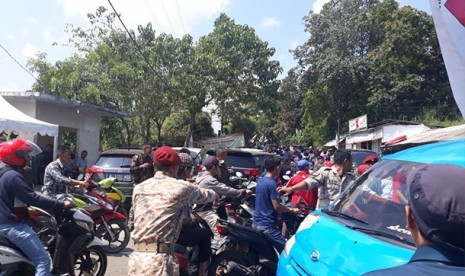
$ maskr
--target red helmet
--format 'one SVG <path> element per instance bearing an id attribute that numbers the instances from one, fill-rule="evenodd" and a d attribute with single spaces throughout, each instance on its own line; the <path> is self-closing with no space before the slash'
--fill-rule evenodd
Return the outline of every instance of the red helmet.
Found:
<path id="1" fill-rule="evenodd" d="M 33 156 L 39 154 L 41 151 L 37 145 L 32 142 L 26 140 L 20 139 L 12 139 L 14 140 L 7 141 L 0 144 L 0 158 L 3 163 L 13 166 L 21 167 L 25 166 L 27 162 L 26 157 L 28 155 Z"/>

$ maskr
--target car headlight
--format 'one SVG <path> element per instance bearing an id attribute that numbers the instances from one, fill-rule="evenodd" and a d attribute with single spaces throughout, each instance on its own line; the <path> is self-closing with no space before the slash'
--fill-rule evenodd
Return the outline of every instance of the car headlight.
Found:
<path id="1" fill-rule="evenodd" d="M 283 251 L 284 256 L 286 257 L 290 254 L 289 253 L 294 245 L 296 241 L 295 236 L 294 234 L 286 243 L 284 248 Z"/>
<path id="2" fill-rule="evenodd" d="M 303 220 L 298 229 L 296 232 L 296 234 L 303 230 L 311 228 L 314 223 L 318 221 L 319 217 L 319 215 L 314 215 L 310 214 Z"/>

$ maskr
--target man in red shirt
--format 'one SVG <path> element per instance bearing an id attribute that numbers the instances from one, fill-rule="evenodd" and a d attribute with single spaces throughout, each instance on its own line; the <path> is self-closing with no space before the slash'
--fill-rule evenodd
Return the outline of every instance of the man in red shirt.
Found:
<path id="1" fill-rule="evenodd" d="M 318 188 L 313 188 L 315 189 L 300 191 L 296 191 L 291 194 L 291 202 L 293 206 L 297 206 L 300 203 L 311 208 L 313 210 L 315 210 L 317 204 L 318 196 Z M 310 167 L 314 165 L 306 160 L 302 160 L 298 162 L 299 172 L 288 181 L 287 187 L 290 187 L 302 181 L 310 176 L 310 171 L 309 173 Z"/>

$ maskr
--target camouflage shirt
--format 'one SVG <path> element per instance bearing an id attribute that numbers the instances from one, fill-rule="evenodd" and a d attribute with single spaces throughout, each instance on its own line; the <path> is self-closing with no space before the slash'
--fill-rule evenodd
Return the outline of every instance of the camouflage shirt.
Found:
<path id="1" fill-rule="evenodd" d="M 154 170 L 153 161 L 151 156 L 145 156 L 141 154 L 139 155 L 134 155 L 130 166 L 130 171 L 133 182 L 136 184 L 140 183 L 154 176 Z M 149 166 L 144 168 L 140 167 L 140 166 L 145 163 L 149 163 L 151 165 Z"/>
<path id="2" fill-rule="evenodd" d="M 348 185 L 355 181 L 356 177 L 352 173 L 348 172 L 344 173 L 344 174 L 341 178 L 338 173 L 334 167 L 329 168 L 327 167 L 322 167 L 318 172 L 314 173 L 308 178 L 304 180 L 307 184 L 307 189 L 310 190 L 316 187 L 320 188 L 319 189 L 318 196 L 318 208 L 324 208 L 326 207 L 339 196 L 340 193 L 343 192 Z"/>
<path id="3" fill-rule="evenodd" d="M 181 230 L 182 222 L 182 216 L 189 204 L 202 204 L 213 201 L 218 197 L 214 191 L 199 188 L 185 181 L 175 179 L 166 175 L 162 172 L 156 172 L 154 177 L 147 180 L 141 183 L 134 188 L 133 199 L 134 223 L 134 229 L 131 235 L 135 243 L 145 242 L 150 243 L 159 242 L 172 244 L 177 240 Z M 179 275 L 176 257 L 172 254 L 157 253 L 133 252 L 129 258 L 128 275 Z"/>

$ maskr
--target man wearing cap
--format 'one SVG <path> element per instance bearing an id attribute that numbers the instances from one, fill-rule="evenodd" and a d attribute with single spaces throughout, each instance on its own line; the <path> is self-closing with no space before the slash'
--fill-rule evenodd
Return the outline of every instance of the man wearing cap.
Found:
<path id="1" fill-rule="evenodd" d="M 465 275 L 465 168 L 453 165 L 444 165 L 436 164 L 422 166 L 412 171 L 407 178 L 409 204 L 405 206 L 406 213 L 407 227 L 410 231 L 417 249 L 408 263 L 401 266 L 371 272 L 364 275 Z"/>
<path id="2" fill-rule="evenodd" d="M 179 169 L 182 164 L 180 157 L 171 147 L 164 146 L 157 149 L 153 155 L 154 164 L 157 170 L 154 176 L 134 187 L 133 195 L 134 229 L 131 234 L 134 241 L 134 251 L 130 256 L 128 264 L 128 275 L 179 275 L 178 262 L 174 254 L 174 245 L 180 234 L 182 223 L 182 216 L 189 204 L 204 204 L 218 199 L 216 193 L 210 190 L 202 189 L 185 181 L 176 179 Z"/>
<path id="3" fill-rule="evenodd" d="M 199 260 L 198 273 L 199 276 L 207 275 L 208 266 L 211 255 L 211 243 L 212 233 L 209 229 L 198 227 L 191 227 L 191 206 L 189 206 L 183 214 L 183 223 L 180 235 L 176 243 L 189 247 L 198 246 L 198 262 Z M 182 153 L 178 153 L 182 163 L 178 173 L 178 179 L 185 180 L 191 182 L 191 173 L 194 162 L 192 158 L 189 154 L 180 152 Z"/>
<path id="4" fill-rule="evenodd" d="M 318 196 L 318 190 L 319 189 L 315 188 L 307 191 L 296 191 L 291 194 L 291 204 L 296 207 L 300 204 L 302 204 L 309 207 L 313 210 L 315 210 L 317 204 Z M 310 167 L 314 165 L 306 160 L 300 160 L 298 163 L 299 172 L 290 179 L 286 187 L 291 187 L 297 184 L 310 177 L 310 171 L 309 173 Z"/>
<path id="5" fill-rule="evenodd" d="M 201 175 L 197 177 L 196 182 L 199 187 L 212 190 L 221 196 L 234 198 L 252 193 L 252 191 L 244 189 L 240 190 L 233 188 L 229 187 L 223 183 L 219 182 L 215 177 L 220 173 L 219 161 L 217 157 L 211 155 L 206 161 L 205 166 L 206 170 Z M 213 203 L 209 203 L 207 204 L 199 205 L 195 207 L 194 211 L 206 221 L 209 225 L 214 235 L 214 239 L 218 239 L 220 236 L 216 227 L 217 221 L 219 217 L 213 209 Z"/>
<path id="6" fill-rule="evenodd" d="M 321 168 L 318 172 L 313 173 L 312 175 L 299 183 L 291 187 L 286 187 L 278 188 L 278 192 L 283 192 L 286 194 L 296 191 L 305 189 L 310 190 L 319 187 L 318 202 L 318 208 L 325 208 L 338 197 L 340 193 L 344 191 L 346 187 L 350 185 L 357 178 L 350 172 L 353 164 L 352 156 L 350 150 L 344 149 L 338 149 L 334 154 L 334 164 L 331 168 L 325 167 Z"/>

